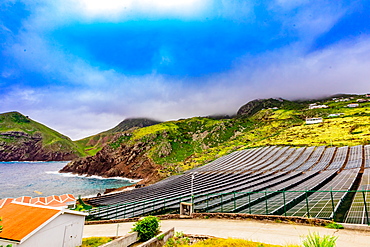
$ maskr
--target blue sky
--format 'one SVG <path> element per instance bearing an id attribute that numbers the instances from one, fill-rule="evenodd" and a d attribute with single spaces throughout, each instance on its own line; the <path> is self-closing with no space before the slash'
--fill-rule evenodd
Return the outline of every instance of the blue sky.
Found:
<path id="1" fill-rule="evenodd" d="M 1 0 L 0 5 L 0 112 L 18 111 L 74 139 L 85 137 L 113 127 L 127 117 L 149 117 L 159 120 L 167 120 L 216 114 L 233 114 L 245 103 L 255 98 L 280 97 L 291 99 L 316 97 L 338 93 L 369 93 L 370 85 L 370 1 L 339 1 L 280 0 L 262 1 L 212 0 L 179 0 L 175 1 L 127 0 Z"/>

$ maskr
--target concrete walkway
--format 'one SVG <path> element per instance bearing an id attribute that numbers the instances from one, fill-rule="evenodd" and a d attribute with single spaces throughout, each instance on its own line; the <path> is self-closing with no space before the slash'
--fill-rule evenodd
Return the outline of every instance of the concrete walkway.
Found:
<path id="1" fill-rule="evenodd" d="M 175 227 L 175 231 L 179 232 L 181 231 L 188 234 L 192 234 L 209 235 L 222 238 L 240 238 L 264 243 L 284 245 L 291 244 L 301 244 L 304 237 L 308 234 L 313 232 L 317 232 L 321 235 L 330 235 L 338 237 L 337 243 L 337 247 L 370 247 L 370 231 L 349 230 L 341 229 L 342 230 L 329 229 L 322 227 L 315 227 L 292 224 L 280 223 L 269 223 L 252 220 L 242 220 L 194 219 L 181 219 L 179 220 L 165 220 L 161 221 L 161 230 L 166 230 Z M 129 223 L 110 224 L 100 225 L 85 225 L 84 230 L 84 237 L 97 236 L 116 236 L 118 231 L 119 237 L 129 232 L 134 223 Z"/>

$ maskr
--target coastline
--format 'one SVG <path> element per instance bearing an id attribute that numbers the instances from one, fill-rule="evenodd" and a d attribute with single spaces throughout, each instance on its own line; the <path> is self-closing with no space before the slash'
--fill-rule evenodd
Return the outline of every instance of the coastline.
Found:
<path id="1" fill-rule="evenodd" d="M 47 171 L 44 173 L 50 174 L 59 175 L 67 177 L 77 177 L 84 178 L 101 179 L 105 179 L 124 180 L 128 181 L 133 184 L 140 182 L 143 179 L 134 179 L 123 177 L 106 177 L 94 175 L 82 174 L 78 174 L 70 172 L 49 171 Z"/>
<path id="2" fill-rule="evenodd" d="M 0 198 L 15 198 L 23 196 L 39 196 L 35 191 L 42 192 L 42 196 L 46 196 L 64 194 L 73 194 L 76 198 L 80 195 L 83 197 L 88 197 L 95 196 L 99 193 L 103 194 L 106 189 L 119 189 L 123 187 L 132 185 L 138 182 L 140 180 L 121 177 L 112 177 L 90 176 L 67 173 L 59 173 L 58 171 L 63 167 L 66 162 L 57 161 L 53 162 L 37 161 L 39 162 L 27 162 L 22 161 L 18 162 L 0 162 L 0 185 L 2 189 L 0 192 Z M 15 178 L 10 180 L 9 177 Z"/>

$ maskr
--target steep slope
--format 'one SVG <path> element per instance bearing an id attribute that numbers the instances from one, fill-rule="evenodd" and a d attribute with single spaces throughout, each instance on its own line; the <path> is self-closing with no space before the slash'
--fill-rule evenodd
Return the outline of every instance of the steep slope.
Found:
<path id="1" fill-rule="evenodd" d="M 84 152 L 67 137 L 39 123 L 34 121 L 23 115 L 17 112 L 10 112 L 8 113 L 0 114 L 0 161 L 52 161 L 71 160 L 83 156 Z"/>
<path id="2" fill-rule="evenodd" d="M 280 98 L 276 99 L 271 98 L 269 99 L 259 99 L 253 100 L 249 102 L 241 107 L 240 108 L 237 113 L 238 116 L 243 116 L 248 117 L 253 115 L 261 110 L 268 108 L 281 108 L 289 110 L 296 110 L 303 109 L 307 104 L 304 102 L 296 102 L 283 99 Z"/>
<path id="3" fill-rule="evenodd" d="M 99 150 L 100 151 L 105 144 L 112 141 L 117 133 L 123 132 L 135 128 L 140 128 L 149 126 L 154 125 L 161 122 L 145 118 L 130 118 L 122 121 L 118 125 L 111 129 L 89 137 L 79 140 L 75 141 L 75 143 L 84 148 L 85 152 L 91 156 L 96 154 Z"/>
<path id="4" fill-rule="evenodd" d="M 159 166 L 156 170 L 152 170 L 153 176 L 158 177 L 164 177 L 181 172 L 193 167 L 194 165 L 191 161 L 194 155 L 220 146 L 220 144 L 234 139 L 239 132 L 252 128 L 255 125 L 247 119 L 235 119 L 217 120 L 197 117 L 183 120 L 166 122 L 138 129 L 132 129 L 117 135 L 115 139 L 94 156 L 86 159 L 81 159 L 75 160 L 68 164 L 62 171 L 84 174 L 107 176 L 114 176 L 111 172 L 112 163 L 116 165 L 116 169 L 121 169 L 122 160 L 128 160 L 128 163 L 135 159 L 139 168 L 143 164 L 155 164 Z M 210 153 L 210 159 L 215 159 L 214 155 L 222 155 L 241 147 L 243 143 L 238 144 L 236 139 L 234 144 L 221 150 Z M 96 164 L 100 166 L 104 166 L 109 163 L 109 169 L 88 168 L 92 164 Z M 137 150 L 140 145 L 140 153 L 134 152 L 128 155 L 127 150 Z M 102 157 L 104 157 L 105 162 L 100 162 Z M 124 176 L 130 176 L 126 172 Z"/>
<path id="5" fill-rule="evenodd" d="M 113 176 L 119 174 L 130 178 L 130 173 L 123 172 L 125 166 L 131 167 L 133 172 L 146 169 L 143 165 L 148 163 L 150 167 L 157 167 L 151 171 L 153 179 L 149 178 L 150 183 L 157 179 L 180 173 L 184 171 L 207 163 L 219 157 L 237 150 L 268 145 L 297 146 L 319 146 L 323 145 L 348 146 L 370 144 L 370 102 L 361 103 L 360 108 L 347 108 L 347 104 L 352 103 L 365 96 L 358 96 L 346 101 L 340 101 L 330 100 L 317 102 L 329 106 L 325 109 L 308 109 L 308 102 L 294 102 L 283 100 L 277 109 L 265 109 L 273 105 L 264 104 L 263 110 L 252 110 L 256 107 L 261 107 L 261 101 L 251 103 L 249 108 L 252 113 L 244 114 L 242 110 L 237 117 L 232 119 L 223 119 L 195 118 L 166 122 L 138 129 L 134 129 L 118 134 L 116 138 L 94 156 L 87 159 L 79 159 L 69 163 L 63 171 L 94 175 Z M 305 125 L 305 117 L 324 117 L 324 122 L 314 125 Z M 334 113 L 344 113 L 338 117 L 328 117 Z M 142 177 L 150 176 L 146 171 Z M 130 150 L 139 150 L 131 153 Z M 271 103 L 277 103 L 274 99 Z"/>
<path id="6" fill-rule="evenodd" d="M 143 182 L 156 181 L 160 180 L 160 173 L 154 172 L 163 168 L 159 165 L 154 163 L 152 159 L 148 158 L 145 154 L 149 146 L 142 142 L 138 142 L 131 146 L 125 145 L 121 145 L 117 148 L 107 145 L 94 156 L 77 159 L 71 162 L 59 172 L 71 172 L 80 174 L 97 175 L 107 177 L 115 177 L 119 176 L 134 179 L 144 179 Z"/>
<path id="7" fill-rule="evenodd" d="M 146 118 L 128 118 L 119 123 L 118 125 L 111 129 L 104 132 L 102 133 L 112 133 L 123 132 L 129 130 L 133 128 L 141 128 L 157 124 L 161 123 L 158 121 Z"/>

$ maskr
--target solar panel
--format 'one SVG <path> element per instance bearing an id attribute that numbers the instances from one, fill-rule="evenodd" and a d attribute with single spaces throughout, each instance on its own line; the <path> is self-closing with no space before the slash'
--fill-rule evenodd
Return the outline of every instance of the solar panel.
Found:
<path id="1" fill-rule="evenodd" d="M 368 224 L 368 218 L 370 218 L 370 192 L 356 192 L 353 201 L 349 210 L 345 218 L 344 222 L 348 223 L 361 224 Z M 359 190 L 370 190 L 370 170 L 369 168 L 364 171 L 360 185 L 358 189 Z M 366 209 L 365 207 L 364 198 L 366 203 Z"/>

